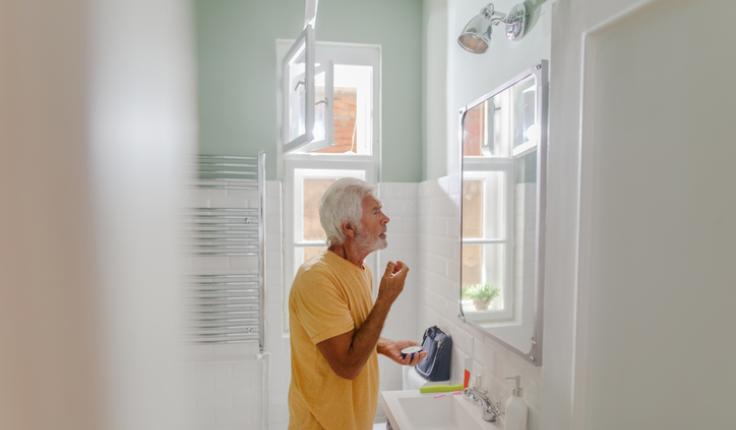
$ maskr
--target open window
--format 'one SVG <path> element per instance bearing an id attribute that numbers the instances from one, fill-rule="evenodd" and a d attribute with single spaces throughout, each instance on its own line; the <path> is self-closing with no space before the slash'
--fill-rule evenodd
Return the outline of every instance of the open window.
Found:
<path id="1" fill-rule="evenodd" d="M 374 45 L 320 42 L 314 46 L 314 119 L 311 130 L 311 140 L 285 146 L 279 154 L 279 165 L 283 173 L 284 189 L 284 272 L 286 283 L 283 297 L 287 299 L 291 282 L 299 265 L 324 248 L 326 244 L 317 215 L 319 200 L 327 186 L 340 177 L 357 177 L 374 184 L 379 176 L 380 146 L 380 47 Z M 276 44 L 277 56 L 286 62 L 287 54 L 294 54 L 292 41 L 280 40 Z M 294 125 L 286 123 L 290 117 L 299 118 L 301 116 L 285 113 L 281 115 L 284 131 Z M 376 259 L 372 255 L 366 263 L 375 272 Z M 301 75 L 295 73 L 294 81 L 301 81 Z M 283 86 L 282 93 L 295 87 Z M 284 301 L 284 318 L 289 314 Z M 285 103 L 281 109 L 289 111 Z M 289 330 L 285 320 L 284 328 Z"/>
<path id="2" fill-rule="evenodd" d="M 284 102 L 282 133 L 282 138 L 285 154 L 313 141 L 312 140 L 315 117 L 315 78 L 314 55 L 314 32 L 311 25 L 307 25 L 300 36 L 289 49 L 282 62 L 282 85 Z"/>
<path id="3" fill-rule="evenodd" d="M 289 49 L 283 58 L 282 81 L 282 155 L 306 154 L 337 154 L 372 157 L 377 153 L 377 126 L 375 105 L 378 97 L 377 87 L 380 49 L 372 46 L 325 43 L 315 43 L 309 25 L 304 33 Z"/>
<path id="4" fill-rule="evenodd" d="M 314 81 L 315 93 L 315 100 L 313 105 L 314 113 L 314 121 L 312 129 L 312 140 L 291 149 L 291 151 L 315 151 L 332 145 L 334 128 L 333 124 L 334 88 L 334 67 L 332 61 L 328 61 L 323 64 L 316 63 L 315 68 L 315 77 Z"/>

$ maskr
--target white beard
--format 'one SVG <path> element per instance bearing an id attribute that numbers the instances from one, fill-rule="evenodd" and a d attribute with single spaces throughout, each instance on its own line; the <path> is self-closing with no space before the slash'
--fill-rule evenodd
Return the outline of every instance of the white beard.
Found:
<path id="1" fill-rule="evenodd" d="M 387 248 L 387 239 L 379 237 L 373 238 L 369 238 L 363 235 L 359 229 L 356 233 L 356 242 L 360 249 L 365 251 L 368 253 L 378 250 Z"/>

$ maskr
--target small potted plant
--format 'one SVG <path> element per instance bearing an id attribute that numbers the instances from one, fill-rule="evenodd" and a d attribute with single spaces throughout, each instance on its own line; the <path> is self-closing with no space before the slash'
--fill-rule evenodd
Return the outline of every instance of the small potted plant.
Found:
<path id="1" fill-rule="evenodd" d="M 464 291 L 464 296 L 472 300 L 476 310 L 479 311 L 484 311 L 488 309 L 489 305 L 500 293 L 500 289 L 488 283 L 483 284 L 475 284 L 467 286 Z"/>

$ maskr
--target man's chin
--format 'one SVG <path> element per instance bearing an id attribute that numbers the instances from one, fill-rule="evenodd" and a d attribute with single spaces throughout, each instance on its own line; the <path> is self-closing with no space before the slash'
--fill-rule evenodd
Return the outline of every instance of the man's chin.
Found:
<path id="1" fill-rule="evenodd" d="M 379 239 L 376 241 L 371 245 L 366 248 L 369 249 L 368 253 L 369 253 L 384 249 L 386 248 L 388 244 L 386 239 Z"/>

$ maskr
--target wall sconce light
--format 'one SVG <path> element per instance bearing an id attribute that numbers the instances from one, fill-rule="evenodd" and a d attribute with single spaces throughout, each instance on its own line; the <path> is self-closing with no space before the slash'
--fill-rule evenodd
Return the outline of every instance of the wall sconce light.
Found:
<path id="1" fill-rule="evenodd" d="M 490 3 L 482 9 L 479 14 L 470 19 L 464 28 L 458 39 L 458 44 L 467 51 L 478 54 L 484 53 L 487 49 L 491 39 L 492 27 L 500 23 L 504 23 L 506 27 L 506 37 L 510 40 L 516 40 L 522 37 L 525 33 L 527 20 L 527 9 L 524 3 L 520 3 L 514 6 L 508 14 L 495 11 L 493 3 Z"/>

